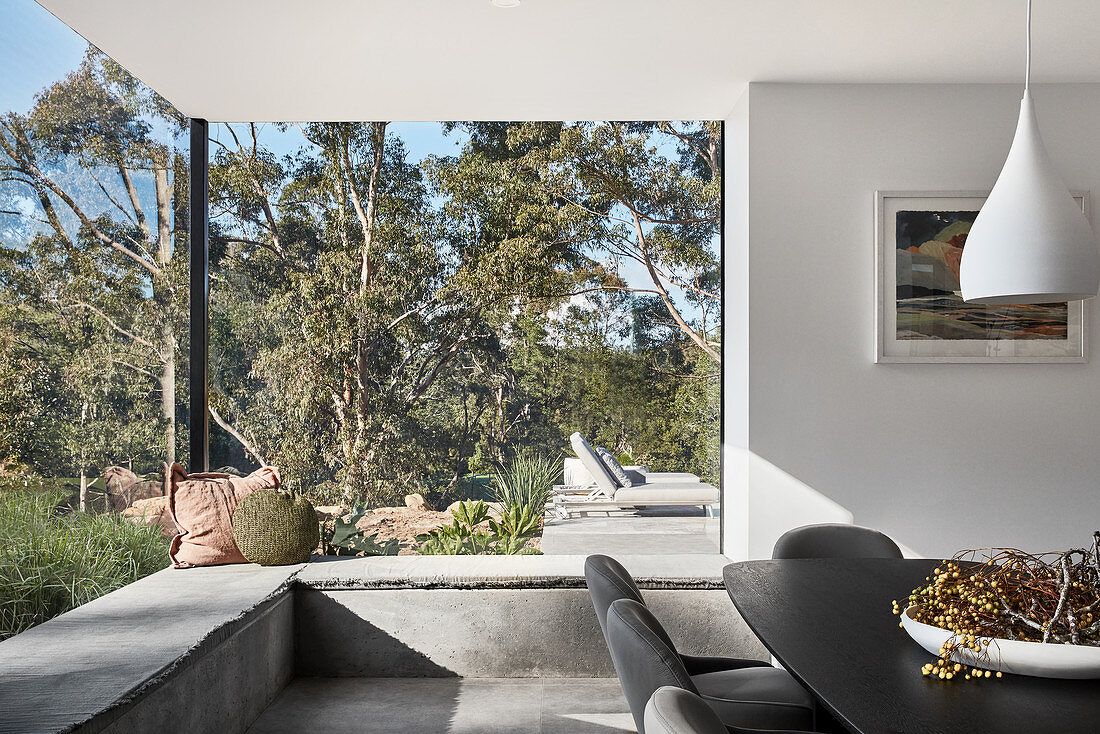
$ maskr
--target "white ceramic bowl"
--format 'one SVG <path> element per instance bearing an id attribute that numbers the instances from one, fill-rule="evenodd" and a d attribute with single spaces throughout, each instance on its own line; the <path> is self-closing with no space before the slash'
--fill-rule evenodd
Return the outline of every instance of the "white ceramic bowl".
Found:
<path id="1" fill-rule="evenodd" d="M 957 649 L 951 654 L 954 660 L 967 666 L 1000 671 L 1016 674 L 1052 678 L 1077 679 L 1100 678 L 1100 647 L 1043 643 L 1008 640 L 993 638 L 980 654 L 968 649 Z M 938 656 L 942 645 L 952 636 L 950 631 L 916 621 L 911 615 L 915 607 L 910 606 L 901 614 L 901 622 L 907 633 L 920 645 L 934 656 Z"/>

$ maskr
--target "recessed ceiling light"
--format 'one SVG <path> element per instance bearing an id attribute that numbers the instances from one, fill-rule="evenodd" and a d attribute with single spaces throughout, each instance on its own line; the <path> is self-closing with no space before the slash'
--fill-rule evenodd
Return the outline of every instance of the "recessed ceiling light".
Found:
<path id="1" fill-rule="evenodd" d="M 503 8 L 514 8 L 520 6 L 522 0 L 490 0 L 490 4 L 496 7 Z"/>

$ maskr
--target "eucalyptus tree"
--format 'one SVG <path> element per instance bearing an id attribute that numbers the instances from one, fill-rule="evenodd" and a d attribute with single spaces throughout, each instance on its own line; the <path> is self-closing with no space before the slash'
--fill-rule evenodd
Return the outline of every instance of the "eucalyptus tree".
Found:
<path id="1" fill-rule="evenodd" d="M 254 456 L 297 466 L 324 466 L 344 497 L 375 496 L 444 469 L 453 481 L 465 471 L 471 453 L 489 461 L 503 458 L 503 445 L 517 424 L 507 387 L 513 382 L 506 353 L 518 336 L 509 326 L 517 314 L 551 309 L 597 275 L 578 249 L 587 238 L 587 219 L 552 203 L 550 194 L 518 177 L 516 161 L 491 161 L 469 148 L 456 157 L 430 159 L 421 166 L 409 162 L 403 144 L 383 123 L 313 123 L 299 127 L 305 143 L 296 154 L 278 159 L 265 149 L 256 126 L 225 126 L 216 137 L 211 181 L 215 222 L 214 342 L 216 357 L 214 404 L 224 404 L 223 427 Z"/>
<path id="2" fill-rule="evenodd" d="M 481 122 L 445 123 L 445 130 L 461 129 L 469 135 L 468 150 L 516 184 L 538 193 L 545 206 L 572 220 L 583 237 L 574 244 L 573 272 L 587 271 L 593 276 L 556 318 L 527 324 L 531 340 L 509 344 L 509 363 L 516 377 L 510 384 L 514 409 L 530 411 L 514 428 L 527 430 L 523 438 L 556 449 L 554 438 L 578 429 L 621 452 L 714 476 L 711 454 L 718 421 L 721 285 L 717 244 L 720 232 L 721 128 L 717 122 Z"/>
<path id="3" fill-rule="evenodd" d="M 550 365 L 552 314 L 566 308 L 573 298 L 602 294 L 604 286 L 618 284 L 603 266 L 584 252 L 595 232 L 588 217 L 560 203 L 519 159 L 519 152 L 498 144 L 510 123 L 479 123 L 466 126 L 472 137 L 457 157 L 430 157 L 423 166 L 440 200 L 444 232 L 442 244 L 461 265 L 450 291 L 483 316 L 489 337 L 480 351 L 463 354 L 461 367 L 468 387 L 463 388 L 472 405 L 463 405 L 463 425 L 471 424 L 474 462 L 485 468 L 503 460 L 506 445 L 534 440 L 548 422 L 540 382 Z M 553 140 L 553 123 L 548 123 L 545 139 L 531 138 L 527 150 Z M 563 439 L 561 435 L 546 448 L 559 451 Z M 468 421 L 471 412 L 481 420 Z"/>
<path id="4" fill-rule="evenodd" d="M 332 484 L 340 497 L 382 499 L 442 471 L 452 483 L 469 469 L 489 467 L 504 457 L 506 447 L 530 440 L 557 450 L 563 440 L 563 427 L 577 420 L 582 407 L 558 370 L 584 371 L 593 366 L 588 341 L 562 341 L 581 304 L 597 315 L 630 308 L 633 289 L 602 254 L 620 232 L 610 220 L 618 201 L 599 191 L 565 191 L 557 178 L 566 167 L 563 140 L 572 128 L 561 123 L 469 123 L 470 139 L 458 155 L 413 163 L 387 123 L 316 123 L 295 126 L 303 142 L 293 154 L 278 157 L 264 145 L 265 133 L 256 125 L 224 125 L 215 130 L 211 176 L 213 223 L 213 417 L 253 461 L 284 464 L 293 482 Z M 601 334 L 605 382 L 593 382 L 593 394 L 615 402 L 621 445 L 643 417 L 637 384 L 652 373 L 622 364 L 642 360 L 608 344 L 624 344 L 624 335 Z M 676 227 L 697 227 L 698 233 L 676 231 L 680 250 L 648 220 L 642 228 L 655 270 L 686 261 L 691 244 L 703 251 L 703 222 L 677 222 Z M 703 181 L 692 167 L 654 154 L 649 167 Z M 655 221 L 656 203 L 671 197 L 640 189 L 634 207 Z M 586 404 L 586 425 L 601 412 Z M 631 131 L 636 138 L 656 133 Z"/>
<path id="5" fill-rule="evenodd" d="M 455 259 L 437 247 L 439 224 L 418 166 L 408 163 L 401 141 L 387 134 L 386 122 L 367 123 L 315 123 L 299 127 L 306 143 L 297 154 L 277 161 L 260 143 L 255 126 L 225 127 L 212 170 L 213 199 L 219 225 L 215 238 L 223 252 L 215 268 L 214 305 L 226 328 L 214 338 L 219 351 L 249 340 L 245 358 L 219 372 L 230 410 L 225 422 L 241 436 L 256 436 L 256 451 L 302 468 L 310 462 L 327 470 L 312 479 L 334 479 L 344 497 L 373 496 L 421 476 L 430 463 L 423 454 L 439 442 L 422 436 L 425 427 L 416 410 L 463 350 L 471 348 L 484 336 L 480 317 L 456 296 L 456 281 L 469 276 Z M 241 390 L 228 386 L 244 370 L 259 381 L 259 389 Z M 263 339 L 252 337 L 253 324 L 259 324 Z M 245 314 L 247 323 L 231 316 Z"/>
<path id="6" fill-rule="evenodd" d="M 187 180 L 182 155 L 173 143 L 187 122 L 169 104 L 91 46 L 80 67 L 39 94 L 29 114 L 10 112 L 0 119 L 0 178 L 5 200 L 27 203 L 4 212 L 22 218 L 34 233 L 30 241 L 13 248 L 19 254 L 8 262 L 23 272 L 23 283 L 34 283 L 35 296 L 23 299 L 23 306 L 51 314 L 62 338 L 82 347 L 69 358 L 67 377 L 82 395 L 69 418 L 77 427 L 70 442 L 90 444 L 97 431 L 88 425 L 90 413 L 117 421 L 141 421 L 145 416 L 120 414 L 116 407 L 95 407 L 117 389 L 130 395 L 155 393 L 160 413 L 152 418 L 164 458 L 176 460 L 177 365 L 186 318 L 187 259 L 177 218 L 183 218 Z M 125 384 L 109 387 L 115 376 Z"/>
<path id="7" fill-rule="evenodd" d="M 551 145 L 530 145 L 547 139 L 547 123 L 517 123 L 506 133 L 508 147 L 526 151 L 520 159 L 539 175 L 539 181 L 560 200 L 589 216 L 600 231 L 593 243 L 612 255 L 641 265 L 649 281 L 646 285 L 627 284 L 625 290 L 658 298 L 671 322 L 703 353 L 718 364 L 721 360 L 717 323 L 721 300 L 718 256 L 714 244 L 721 230 L 721 128 L 718 122 L 588 122 L 562 123 Z M 679 290 L 696 315 L 692 316 L 675 297 Z"/>

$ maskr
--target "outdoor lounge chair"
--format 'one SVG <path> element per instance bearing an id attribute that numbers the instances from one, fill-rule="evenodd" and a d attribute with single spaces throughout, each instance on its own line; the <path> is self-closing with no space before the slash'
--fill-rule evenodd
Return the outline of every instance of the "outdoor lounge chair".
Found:
<path id="1" fill-rule="evenodd" d="M 631 467 L 627 474 L 630 485 L 620 483 L 605 465 L 602 459 L 580 433 L 576 432 L 570 436 L 571 445 L 592 480 L 589 484 L 574 488 L 567 487 L 555 493 L 551 501 L 558 516 L 564 518 L 573 510 L 611 509 L 644 506 L 701 506 L 711 518 L 720 499 L 718 488 L 700 481 L 696 475 L 681 473 L 651 473 L 644 467 Z"/>
<path id="2" fill-rule="evenodd" d="M 686 472 L 650 472 L 646 465 L 626 465 L 622 467 L 628 476 L 636 483 L 677 482 L 700 482 L 698 475 Z M 593 477 L 579 458 L 567 457 L 564 460 L 564 485 L 574 487 L 581 487 L 594 484 Z"/>

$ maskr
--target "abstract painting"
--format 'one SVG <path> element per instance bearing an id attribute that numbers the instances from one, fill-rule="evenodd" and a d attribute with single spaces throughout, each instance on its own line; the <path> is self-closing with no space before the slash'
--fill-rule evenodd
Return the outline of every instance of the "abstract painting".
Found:
<path id="1" fill-rule="evenodd" d="M 1082 302 L 994 306 L 965 303 L 960 296 L 960 266 L 967 236 L 984 200 L 984 195 L 966 192 L 925 193 L 915 192 L 877 192 L 876 199 L 878 241 L 878 298 L 876 333 L 876 362 L 916 362 L 1085 361 Z M 1084 206 L 1086 198 L 1078 191 L 1077 200 Z"/>

